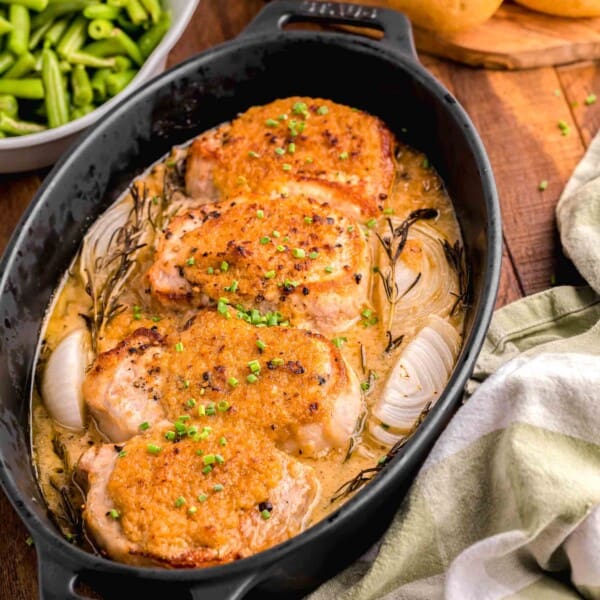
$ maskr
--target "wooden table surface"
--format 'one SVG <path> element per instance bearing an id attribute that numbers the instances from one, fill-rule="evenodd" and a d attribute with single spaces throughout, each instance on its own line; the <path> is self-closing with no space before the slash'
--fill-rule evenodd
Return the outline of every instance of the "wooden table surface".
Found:
<path id="1" fill-rule="evenodd" d="M 454 94 L 470 114 L 484 141 L 494 170 L 502 206 L 504 247 L 502 275 L 497 305 L 501 306 L 554 285 L 581 283 L 579 276 L 561 252 L 555 223 L 554 208 L 563 187 L 600 125 L 600 102 L 587 106 L 584 101 L 589 94 L 596 92 L 600 99 L 600 64 L 582 63 L 556 68 L 545 68 L 516 72 L 503 72 L 479 70 L 421 55 L 422 61 Z M 170 55 L 169 64 L 173 65 L 198 52 L 236 36 L 264 4 L 264 0 L 202 0 L 187 30 Z M 0 600 L 31 600 L 37 597 L 37 583 L 35 549 L 27 544 L 28 533 L 5 497 L 0 491 L 0 519 L 2 533 L 0 547 Z M 9 176 L 0 175 L 0 252 L 4 249 L 21 215 L 47 171 Z M 570 125 L 570 135 L 563 136 L 558 126 L 561 119 Z M 540 181 L 548 181 L 545 191 L 539 189 Z"/>

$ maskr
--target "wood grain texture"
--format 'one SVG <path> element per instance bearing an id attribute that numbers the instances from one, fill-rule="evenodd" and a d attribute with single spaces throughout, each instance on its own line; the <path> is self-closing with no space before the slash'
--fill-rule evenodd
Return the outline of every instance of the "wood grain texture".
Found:
<path id="1" fill-rule="evenodd" d="M 566 64 L 578 61 L 600 58 L 600 18 L 576 19 L 559 18 L 532 11 L 517 5 L 505 2 L 492 18 L 483 24 L 468 31 L 443 35 L 415 27 L 415 41 L 419 50 L 474 66 L 481 66 L 493 69 L 519 69 Z"/>
<path id="2" fill-rule="evenodd" d="M 501 306 L 522 296 L 548 287 L 555 274 L 559 283 L 577 282 L 577 274 L 560 252 L 554 224 L 554 206 L 565 182 L 600 123 L 600 102 L 587 107 L 582 103 L 591 91 L 600 94 L 600 65 L 588 64 L 558 69 L 543 69 L 527 72 L 485 72 L 423 55 L 425 65 L 452 90 L 471 115 L 483 138 L 492 162 L 500 193 L 504 217 L 504 246 L 502 275 L 497 306 Z M 173 65 L 204 49 L 236 36 L 263 5 L 263 0 L 202 0 L 192 22 L 169 57 L 169 65 Z M 28 534 L 5 497 L 0 492 L 0 519 L 3 534 L 0 546 L 0 600 L 33 600 L 37 595 L 35 551 L 25 543 Z M 4 249 L 18 221 L 45 174 L 41 172 L 16 176 L 0 176 L 0 251 Z M 569 136 L 562 137 L 556 123 L 561 119 L 568 121 L 572 128 Z M 537 187 L 543 178 L 549 181 L 548 189 L 541 193 Z M 577 100 L 578 106 L 569 106 Z"/>

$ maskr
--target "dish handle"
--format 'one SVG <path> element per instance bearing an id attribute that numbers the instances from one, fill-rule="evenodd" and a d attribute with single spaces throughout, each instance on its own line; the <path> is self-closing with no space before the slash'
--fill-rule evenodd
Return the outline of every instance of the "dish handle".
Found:
<path id="1" fill-rule="evenodd" d="M 50 546 L 46 546 L 41 542 L 36 541 L 35 545 L 37 558 L 38 574 L 39 600 L 87 600 L 75 592 L 73 587 L 77 578 L 77 573 L 68 565 L 63 564 L 60 553 L 54 552 Z"/>
<path id="2" fill-rule="evenodd" d="M 313 0 L 275 0 L 262 9 L 243 31 L 241 35 L 249 35 L 269 33 L 279 30 L 286 24 L 292 22 L 310 22 L 328 24 L 346 25 L 358 27 L 368 27 L 381 31 L 384 35 L 380 43 L 397 53 L 402 54 L 413 60 L 418 60 L 409 19 L 403 14 L 394 10 L 378 7 L 342 2 L 333 2 Z"/>

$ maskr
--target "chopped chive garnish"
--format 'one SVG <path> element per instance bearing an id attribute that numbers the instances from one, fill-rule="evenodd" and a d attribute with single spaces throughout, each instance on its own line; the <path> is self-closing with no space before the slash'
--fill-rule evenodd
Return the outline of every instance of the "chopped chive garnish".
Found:
<path id="1" fill-rule="evenodd" d="M 286 114 L 282 114 L 277 117 L 277 119 L 280 121 L 287 120 L 288 116 Z"/>
<path id="2" fill-rule="evenodd" d="M 142 310 L 140 306 L 136 305 L 134 305 L 132 311 L 133 309 L 133 318 L 136 320 L 141 320 L 142 316 L 141 312 Z"/>
<path id="3" fill-rule="evenodd" d="M 285 171 L 289 171 L 293 168 L 292 167 L 289 163 L 284 163 L 282 166 L 283 170 Z"/>
<path id="4" fill-rule="evenodd" d="M 149 429 L 150 425 L 148 422 L 144 422 L 139 425 L 139 429 L 142 431 L 147 431 L 145 430 Z"/>
<path id="5" fill-rule="evenodd" d="M 388 215 L 390 215 L 394 213 L 394 209 L 388 207 L 383 210 L 383 214 Z"/>
<path id="6" fill-rule="evenodd" d="M 256 345 L 260 351 L 264 351 L 266 347 L 266 345 L 262 340 L 258 339 L 256 342 Z"/>
<path id="7" fill-rule="evenodd" d="M 204 465 L 211 465 L 215 463 L 216 461 L 215 455 L 213 454 L 208 454 L 203 457 L 203 461 Z"/>
<path id="8" fill-rule="evenodd" d="M 186 264 L 189 266 L 191 266 L 195 264 L 195 258 L 193 257 L 191 257 L 187 259 Z"/>
<path id="9" fill-rule="evenodd" d="M 333 266 L 328 266 L 323 270 L 328 273 L 332 273 L 334 270 Z"/>
<path id="10" fill-rule="evenodd" d="M 257 152 L 253 151 L 249 151 L 248 154 L 249 157 L 254 158 L 259 158 L 260 156 Z"/>
<path id="11" fill-rule="evenodd" d="M 261 516 L 264 520 L 268 520 L 271 516 L 271 512 L 265 509 L 266 510 L 261 511 Z"/>
<path id="12" fill-rule="evenodd" d="M 183 384 L 184 388 L 189 388 L 190 386 L 190 381 L 188 380 L 184 380 Z"/>
<path id="13" fill-rule="evenodd" d="M 225 459 L 219 454 L 215 454 L 215 459 L 218 465 L 219 464 L 223 464 L 225 461 Z"/>
<path id="14" fill-rule="evenodd" d="M 271 279 L 275 277 L 276 276 L 276 272 L 274 270 L 270 270 L 265 273 L 264 276 L 267 279 Z"/>
<path id="15" fill-rule="evenodd" d="M 258 377 L 254 374 L 252 373 L 248 375 L 247 374 L 246 381 L 251 384 L 258 382 Z"/>
<path id="16" fill-rule="evenodd" d="M 156 323 L 156 322 L 160 322 L 161 321 L 161 317 L 157 316 L 153 316 L 151 320 Z"/>
<path id="17" fill-rule="evenodd" d="M 33 538 L 30 536 L 28 536 L 25 541 L 25 542 L 28 546 L 32 546 L 34 543 Z"/>
<path id="18" fill-rule="evenodd" d="M 197 498 L 197 499 L 200 503 L 204 503 L 208 498 L 209 497 L 205 494 L 199 494 Z"/>
<path id="19" fill-rule="evenodd" d="M 197 402 L 194 398 L 190 398 L 189 400 L 188 398 L 187 405 L 188 407 L 192 408 L 196 406 Z"/>
<path id="20" fill-rule="evenodd" d="M 275 238 L 279 238 L 280 236 L 280 232 L 274 229 L 271 235 Z"/>
<path id="21" fill-rule="evenodd" d="M 187 503 L 186 502 L 185 497 L 181 496 L 176 499 L 174 504 L 176 508 L 179 508 Z"/>
<path id="22" fill-rule="evenodd" d="M 317 258 L 319 253 L 316 251 L 314 251 L 309 253 L 309 258 L 313 260 L 315 260 Z"/>
<path id="23" fill-rule="evenodd" d="M 261 368 L 260 361 L 256 360 L 251 360 L 247 365 L 251 372 L 255 373 L 259 372 Z"/>
<path id="24" fill-rule="evenodd" d="M 314 161 L 315 160 L 311 157 L 307 157 L 305 161 L 308 164 L 312 164 Z"/>
<path id="25" fill-rule="evenodd" d="M 283 156 L 285 154 L 285 150 L 286 149 L 279 147 L 275 149 L 275 153 L 279 156 Z"/>
<path id="26" fill-rule="evenodd" d="M 331 340 L 334 345 L 339 349 L 347 342 L 347 338 L 345 337 L 336 337 Z"/>
<path id="27" fill-rule="evenodd" d="M 568 124 L 564 120 L 560 120 L 559 122 L 558 120 L 558 127 L 561 131 L 562 135 L 565 136 L 570 132 L 570 128 Z"/>
<path id="28" fill-rule="evenodd" d="M 318 108 L 317 113 L 320 115 L 324 115 L 328 114 L 329 110 L 327 106 L 323 105 Z"/>
<path id="29" fill-rule="evenodd" d="M 175 431 L 167 431 L 165 434 L 165 439 L 167 439 L 169 441 L 174 441 L 176 435 Z"/>
<path id="30" fill-rule="evenodd" d="M 262 219 L 264 218 L 264 211 L 261 209 L 260 209 L 256 211 L 256 214 L 257 218 Z"/>
<path id="31" fill-rule="evenodd" d="M 113 519 L 116 520 L 120 518 L 120 513 L 117 509 L 113 508 L 109 510 L 107 514 Z"/>
<path id="32" fill-rule="evenodd" d="M 265 125 L 269 127 L 277 127 L 279 123 L 278 122 L 277 120 L 273 119 L 268 119 L 265 121 Z"/>
<path id="33" fill-rule="evenodd" d="M 369 221 L 366 222 L 366 225 L 368 228 L 372 228 L 376 226 L 377 222 L 378 221 L 374 218 L 370 218 Z"/>
<path id="34" fill-rule="evenodd" d="M 225 446 L 227 445 L 227 441 L 225 437 L 223 435 L 219 440 L 219 445 L 221 446 Z"/>
<path id="35" fill-rule="evenodd" d="M 299 248 L 294 248 L 292 251 L 293 256 L 296 258 L 305 258 L 305 252 L 303 249 Z"/>
<path id="36" fill-rule="evenodd" d="M 428 169 L 430 167 L 430 163 L 428 159 L 426 158 L 424 158 L 422 162 L 422 165 L 424 169 Z"/>
<path id="37" fill-rule="evenodd" d="M 276 247 L 277 251 L 282 252 L 286 250 L 286 247 L 282 245 L 277 245 Z"/>
<path id="38" fill-rule="evenodd" d="M 302 102 L 297 102 L 293 105 L 292 112 L 295 114 L 306 116 L 308 113 L 308 109 L 306 103 Z"/>
<path id="39" fill-rule="evenodd" d="M 162 449 L 160 446 L 153 444 L 148 444 L 147 447 L 147 451 L 152 454 L 156 454 L 160 453 Z"/>
<path id="40" fill-rule="evenodd" d="M 539 183 L 538 188 L 541 192 L 542 191 L 546 190 L 548 186 L 548 182 L 547 180 L 543 180 Z"/>
<path id="41" fill-rule="evenodd" d="M 348 226 L 347 231 L 348 232 L 350 233 L 353 232 L 354 228 L 354 226 L 350 225 L 352 226 Z"/>
<path id="42" fill-rule="evenodd" d="M 341 160 L 345 160 L 348 159 L 349 155 L 348 152 L 345 151 L 340 154 L 339 157 Z"/>
<path id="43" fill-rule="evenodd" d="M 214 268 L 212 267 L 208 267 L 207 269 L 207 273 L 209 274 L 213 274 L 214 272 Z"/>
<path id="44" fill-rule="evenodd" d="M 290 154 L 294 154 L 296 150 L 296 146 L 293 142 L 288 145 L 288 151 Z"/>
<path id="45" fill-rule="evenodd" d="M 217 407 L 220 412 L 225 412 L 229 410 L 230 406 L 229 402 L 223 400 L 218 402 Z"/>
<path id="46" fill-rule="evenodd" d="M 188 513 L 192 515 L 196 513 L 197 511 L 197 507 L 193 506 L 188 509 Z"/>
<path id="47" fill-rule="evenodd" d="M 313 218 L 308 216 L 305 216 L 304 218 L 304 222 L 307 224 L 312 224 L 313 222 Z"/>
<path id="48" fill-rule="evenodd" d="M 361 388 L 361 390 L 365 391 L 369 390 L 370 385 L 369 382 L 361 382 L 360 386 Z"/>
<path id="49" fill-rule="evenodd" d="M 275 366 L 281 366 L 284 364 L 284 360 L 281 358 L 276 357 L 276 358 L 271 359 L 270 363 Z"/>
<path id="50" fill-rule="evenodd" d="M 227 382 L 231 387 L 235 387 L 238 385 L 239 381 L 234 377 L 229 377 L 227 381 Z"/>
<path id="51" fill-rule="evenodd" d="M 586 105 L 589 106 L 597 102 L 597 98 L 596 94 L 592 93 L 586 97 L 585 102 Z"/>
<path id="52" fill-rule="evenodd" d="M 120 458 L 124 458 L 123 457 L 127 456 L 127 451 L 123 450 L 122 450 L 118 453 L 118 457 Z"/>
<path id="53" fill-rule="evenodd" d="M 260 238 L 260 243 L 263 245 L 270 243 L 271 239 L 269 236 L 264 236 Z"/>
<path id="54" fill-rule="evenodd" d="M 207 466 L 203 467 L 202 472 L 204 474 L 209 474 L 213 469 L 211 465 L 205 465 Z"/>
<path id="55" fill-rule="evenodd" d="M 213 486 L 213 490 L 214 492 L 218 492 L 223 491 L 224 487 L 222 484 L 217 484 Z"/>
<path id="56" fill-rule="evenodd" d="M 183 343 L 181 342 L 179 342 L 175 344 L 175 350 L 178 352 L 183 352 L 184 348 Z"/>
<path id="57" fill-rule="evenodd" d="M 222 261 L 220 266 L 220 270 L 223 272 L 227 272 L 229 268 L 229 265 L 227 261 Z"/>

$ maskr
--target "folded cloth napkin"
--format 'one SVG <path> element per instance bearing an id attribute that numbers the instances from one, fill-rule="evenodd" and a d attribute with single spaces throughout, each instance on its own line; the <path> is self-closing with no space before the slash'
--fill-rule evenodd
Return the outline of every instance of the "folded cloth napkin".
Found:
<path id="1" fill-rule="evenodd" d="M 590 287 L 558 287 L 521 300 L 496 312 L 460 410 L 436 443 L 382 541 L 360 560 L 312 594 L 311 600 L 405 600 L 512 600 L 600 598 L 600 135 L 593 143 L 565 189 L 557 207 L 557 219 L 563 247 Z"/>

